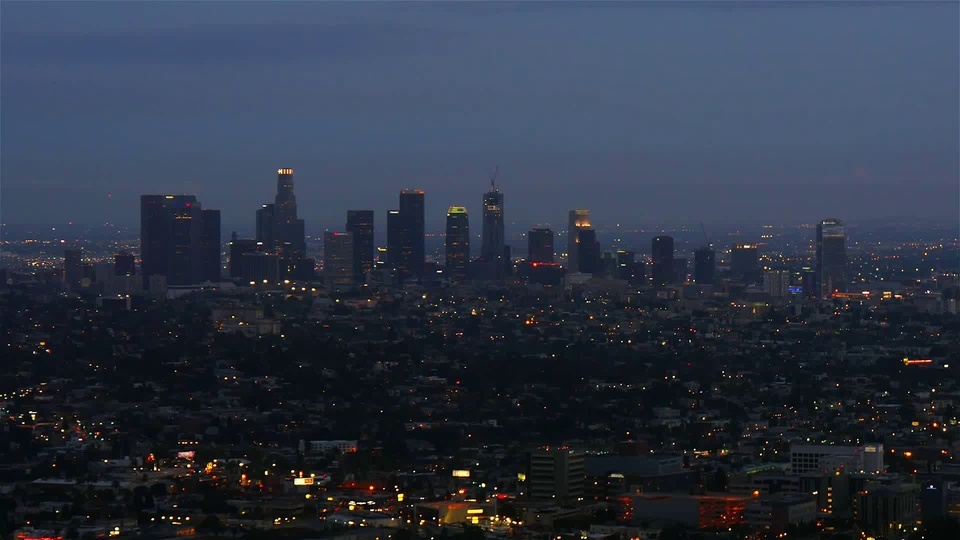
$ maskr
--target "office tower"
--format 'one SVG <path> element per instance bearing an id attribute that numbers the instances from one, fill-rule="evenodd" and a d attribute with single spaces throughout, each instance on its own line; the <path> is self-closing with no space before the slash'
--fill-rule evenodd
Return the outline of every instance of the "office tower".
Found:
<path id="1" fill-rule="evenodd" d="M 386 260 L 387 266 L 395 270 L 399 268 L 401 257 L 401 252 L 402 222 L 399 210 L 389 210 L 387 214 L 387 245 Z"/>
<path id="2" fill-rule="evenodd" d="M 201 206 L 194 195 L 142 195 L 141 200 L 141 268 L 145 285 L 149 284 L 151 275 L 163 275 L 167 285 L 189 285 L 203 281 L 202 263 L 203 259 L 203 220 Z"/>
<path id="3" fill-rule="evenodd" d="M 242 279 L 257 284 L 266 284 L 279 282 L 280 276 L 280 256 L 272 253 L 260 252 L 249 252 L 241 254 L 242 266 Z"/>
<path id="4" fill-rule="evenodd" d="M 583 499 L 586 474 L 584 465 L 585 461 L 585 455 L 583 451 L 570 449 L 566 447 L 547 447 L 531 451 L 528 457 L 528 465 L 526 477 L 528 497 L 533 500 L 551 501 L 558 504 L 575 503 Z"/>
<path id="5" fill-rule="evenodd" d="M 578 209 L 569 211 L 568 221 L 567 240 L 568 244 L 567 248 L 567 262 L 572 271 L 577 271 L 577 266 L 579 262 L 577 251 L 578 231 L 581 229 L 589 229 L 591 226 L 590 215 L 590 211 L 585 209 Z"/>
<path id="6" fill-rule="evenodd" d="M 324 235 L 324 276 L 327 287 L 343 287 L 353 284 L 354 274 L 353 256 L 354 250 L 352 234 L 347 232 L 336 232 L 326 231 Z"/>
<path id="7" fill-rule="evenodd" d="M 297 216 L 297 204 L 294 192 L 293 169 L 289 168 L 278 169 L 277 188 L 274 207 L 274 216 L 275 222 L 274 226 L 275 240 L 278 244 L 285 244 L 288 257 L 294 260 L 304 257 L 306 252 L 304 228 L 304 221 Z"/>
<path id="8" fill-rule="evenodd" d="M 732 246 L 731 253 L 731 278 L 735 280 L 747 283 L 753 283 L 757 282 L 761 275 L 759 265 L 758 245 L 750 243 L 736 243 Z"/>
<path id="9" fill-rule="evenodd" d="M 221 279 L 221 215 L 220 210 L 203 209 L 201 213 L 202 222 L 201 231 L 201 272 L 200 281 L 209 281 L 216 282 Z"/>
<path id="10" fill-rule="evenodd" d="M 79 247 L 75 249 L 66 249 L 64 252 L 64 270 L 63 277 L 64 285 L 67 290 L 74 291 L 79 290 L 81 283 L 83 270 L 82 265 L 82 251 Z"/>
<path id="11" fill-rule="evenodd" d="M 528 253 L 527 262 L 541 262 L 550 263 L 554 262 L 554 248 L 553 243 L 554 239 L 552 230 L 548 228 L 534 228 L 528 232 Z"/>
<path id="12" fill-rule="evenodd" d="M 635 253 L 630 250 L 618 250 L 616 253 L 616 270 L 615 277 L 618 279 L 627 280 L 631 280 L 634 278 L 635 266 Z"/>
<path id="13" fill-rule="evenodd" d="M 618 270 L 618 266 L 616 254 L 612 252 L 606 251 L 602 252 L 600 266 L 599 270 L 606 276 L 611 278 L 615 278 L 619 275 Z"/>
<path id="14" fill-rule="evenodd" d="M 817 224 L 816 251 L 816 271 L 820 294 L 820 298 L 827 298 L 834 292 L 845 292 L 848 279 L 847 270 L 846 238 L 844 224 L 840 219 L 828 218 Z"/>
<path id="15" fill-rule="evenodd" d="M 405 190 L 400 193 L 399 208 L 399 218 L 400 222 L 399 235 L 399 256 L 397 268 L 402 277 L 421 277 L 425 260 L 425 196 L 423 190 Z"/>
<path id="16" fill-rule="evenodd" d="M 801 269 L 800 278 L 803 296 L 807 298 L 815 298 L 819 296 L 819 289 L 817 279 L 817 273 L 815 268 L 806 266 Z"/>
<path id="17" fill-rule="evenodd" d="M 373 269 L 374 255 L 374 210 L 347 210 L 346 231 L 353 235 L 353 255 L 354 281 L 358 283 L 365 282 L 367 274 Z"/>
<path id="18" fill-rule="evenodd" d="M 775 268 L 764 272 L 764 285 L 767 295 L 773 298 L 783 298 L 789 295 L 790 271 L 785 268 Z"/>
<path id="19" fill-rule="evenodd" d="M 504 196 L 496 187 L 491 179 L 490 191 L 483 195 L 482 224 L 481 257 L 492 273 L 489 277 L 496 279 L 502 278 L 506 274 L 507 263 L 504 259 L 505 231 L 503 210 Z"/>
<path id="20" fill-rule="evenodd" d="M 135 261 L 135 255 L 125 252 L 120 252 L 114 256 L 114 274 L 117 276 L 132 276 L 136 274 Z"/>
<path id="21" fill-rule="evenodd" d="M 451 206 L 448 210 L 446 224 L 445 250 L 446 274 L 451 281 L 464 280 L 468 277 L 468 269 L 470 258 L 469 235 L 469 220 L 466 208 L 461 206 Z"/>
<path id="22" fill-rule="evenodd" d="M 239 278 L 243 277 L 243 255 L 247 253 L 252 253 L 258 251 L 258 241 L 251 239 L 241 239 L 233 238 L 230 243 L 228 253 L 229 258 L 228 263 L 228 274 L 230 278 Z"/>
<path id="23" fill-rule="evenodd" d="M 678 283 L 682 284 L 686 283 L 689 276 L 688 267 L 688 258 L 682 258 L 674 257 L 673 261 L 674 283 Z"/>
<path id="24" fill-rule="evenodd" d="M 664 286 L 672 283 L 674 276 L 673 261 L 674 251 L 673 238 L 669 236 L 656 236 L 652 242 L 652 277 L 654 286 Z"/>
<path id="25" fill-rule="evenodd" d="M 579 229 L 578 232 L 577 250 L 578 262 L 577 268 L 580 273 L 586 273 L 593 274 L 601 272 L 601 252 L 599 243 L 597 239 L 596 231 L 592 229 Z"/>
<path id="26" fill-rule="evenodd" d="M 256 234 L 255 239 L 262 245 L 265 250 L 273 250 L 275 239 L 275 213 L 273 204 L 263 204 L 261 208 L 256 213 Z"/>
<path id="27" fill-rule="evenodd" d="M 711 247 L 704 246 L 694 251 L 694 281 L 699 285 L 711 285 L 714 283 L 716 264 L 716 259 L 715 252 Z"/>

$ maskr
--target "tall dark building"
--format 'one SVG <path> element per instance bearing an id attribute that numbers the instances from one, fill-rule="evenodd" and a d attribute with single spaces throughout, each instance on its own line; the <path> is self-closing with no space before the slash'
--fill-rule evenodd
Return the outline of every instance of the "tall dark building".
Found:
<path id="1" fill-rule="evenodd" d="M 296 198 L 294 193 L 293 168 L 278 168 L 277 189 L 274 206 L 274 216 L 275 222 L 274 227 L 275 241 L 279 244 L 285 244 L 285 251 L 289 258 L 294 259 L 304 258 L 306 251 L 304 225 L 303 219 L 298 218 Z"/>
<path id="2" fill-rule="evenodd" d="M 735 243 L 732 248 L 731 253 L 731 275 L 732 279 L 748 283 L 755 283 L 759 281 L 762 276 L 760 272 L 759 261 L 758 245 L 750 243 Z"/>
<path id="3" fill-rule="evenodd" d="M 209 281 L 216 282 L 221 279 L 221 210 L 204 209 L 201 213 L 202 220 L 201 235 L 201 281 Z"/>
<path id="4" fill-rule="evenodd" d="M 324 235 L 324 277 L 327 287 L 344 287 L 349 286 L 354 282 L 353 247 L 353 238 L 351 233 L 326 231 Z"/>
<path id="5" fill-rule="evenodd" d="M 827 298 L 834 292 L 845 292 L 848 280 L 847 270 L 846 237 L 844 224 L 841 220 L 834 218 L 828 218 L 817 224 L 816 235 L 816 273 L 821 298 Z"/>
<path id="6" fill-rule="evenodd" d="M 165 276 L 167 285 L 189 285 L 203 281 L 203 216 L 200 204 L 193 195 L 142 195 L 141 200 L 141 247 L 142 271 L 145 286 L 149 284 L 150 277 L 156 275 Z"/>
<path id="7" fill-rule="evenodd" d="M 503 194 L 496 187 L 492 180 L 490 190 L 483 195 L 481 258 L 494 273 L 490 277 L 496 279 L 502 278 L 506 273 L 508 262 L 504 260 L 505 232 L 503 208 L 504 198 Z"/>
<path id="8" fill-rule="evenodd" d="M 672 283 L 674 276 L 673 260 L 674 258 L 674 242 L 672 237 L 668 236 L 656 236 L 652 242 L 652 272 L 653 284 L 656 286 L 664 286 Z"/>
<path id="9" fill-rule="evenodd" d="M 273 250 L 275 241 L 275 235 L 274 231 L 275 227 L 275 204 L 264 204 L 256 213 L 256 241 L 262 244 L 265 250 Z"/>
<path id="10" fill-rule="evenodd" d="M 387 213 L 387 244 L 386 263 L 388 267 L 396 270 L 399 268 L 401 257 L 401 232 L 403 226 L 399 210 L 389 210 Z"/>
<path id="11" fill-rule="evenodd" d="M 229 245 L 229 250 L 228 273 L 230 278 L 241 278 L 243 275 L 243 255 L 250 253 L 254 253 L 258 251 L 258 241 L 251 239 L 241 239 L 233 238 Z"/>
<path id="12" fill-rule="evenodd" d="M 132 276 L 136 274 L 135 255 L 125 252 L 120 252 L 114 256 L 114 272 L 116 276 Z"/>
<path id="13" fill-rule="evenodd" d="M 685 284 L 689 276 L 688 267 L 688 259 L 683 257 L 674 257 L 673 261 L 674 283 Z"/>
<path id="14" fill-rule="evenodd" d="M 578 271 L 579 258 L 577 253 L 578 241 L 578 231 L 581 229 L 589 229 L 591 226 L 590 215 L 590 211 L 585 209 L 569 210 L 568 221 L 567 240 L 568 244 L 567 248 L 567 262 L 571 271 Z"/>
<path id="15" fill-rule="evenodd" d="M 543 262 L 550 263 L 554 262 L 554 238 L 553 231 L 548 228 L 536 228 L 529 231 L 528 236 L 528 253 L 527 262 Z"/>
<path id="16" fill-rule="evenodd" d="M 694 253 L 694 281 L 699 285 L 713 285 L 715 277 L 716 261 L 715 251 L 709 247 L 705 247 L 698 248 Z"/>
<path id="17" fill-rule="evenodd" d="M 63 275 L 64 285 L 67 290 L 75 291 L 79 289 L 83 277 L 82 256 L 82 249 L 78 248 L 74 249 L 66 249 L 64 252 L 64 271 Z"/>
<path id="18" fill-rule="evenodd" d="M 578 266 L 578 272 L 583 273 L 594 274 L 602 271 L 601 262 L 601 254 L 600 245 L 597 240 L 596 231 L 592 229 L 579 229 L 578 234 L 577 249 L 577 253 L 579 261 Z"/>
<path id="19" fill-rule="evenodd" d="M 354 252 L 353 257 L 354 281 L 358 283 L 364 282 L 368 273 L 373 269 L 374 253 L 374 210 L 347 210 L 346 231 L 352 234 Z"/>
<path id="20" fill-rule="evenodd" d="M 635 252 L 628 250 L 618 250 L 616 253 L 616 270 L 615 275 L 616 279 L 629 280 L 633 281 L 636 267 L 635 258 Z"/>
<path id="21" fill-rule="evenodd" d="M 468 276 L 470 256 L 469 233 L 469 218 L 466 208 L 461 206 L 451 206 L 448 210 L 446 222 L 445 250 L 446 274 L 451 281 L 465 280 Z"/>
<path id="22" fill-rule="evenodd" d="M 405 190 L 400 193 L 399 208 L 400 228 L 399 232 L 400 256 L 398 262 L 398 272 L 405 277 L 413 276 L 418 278 L 422 275 L 425 259 L 425 193 L 421 190 Z"/>

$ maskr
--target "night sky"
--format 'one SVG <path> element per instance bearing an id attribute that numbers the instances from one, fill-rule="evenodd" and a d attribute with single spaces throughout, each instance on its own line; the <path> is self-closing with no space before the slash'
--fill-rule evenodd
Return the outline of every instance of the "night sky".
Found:
<path id="1" fill-rule="evenodd" d="M 140 193 L 195 193 L 205 206 L 223 210 L 224 227 L 253 224 L 255 208 L 273 198 L 277 167 L 293 167 L 300 210 L 310 232 L 343 223 L 346 208 L 375 208 L 379 228 L 403 187 L 427 190 L 427 224 L 439 225 L 449 204 L 465 205 L 479 226 L 480 202 L 495 164 L 499 164 L 507 218 L 518 229 L 544 222 L 563 229 L 568 208 L 590 207 L 596 223 L 812 221 L 834 215 L 851 219 L 911 215 L 955 220 L 960 214 L 960 43 L 958 2 L 589 3 L 209 2 L 22 2 L 0 1 L 2 221 L 8 224 L 138 222 Z"/>

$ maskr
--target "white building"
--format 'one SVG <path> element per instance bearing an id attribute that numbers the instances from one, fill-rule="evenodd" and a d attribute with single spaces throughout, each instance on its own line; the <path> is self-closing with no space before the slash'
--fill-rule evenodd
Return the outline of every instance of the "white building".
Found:
<path id="1" fill-rule="evenodd" d="M 798 474 L 829 472 L 841 470 L 851 473 L 855 472 L 880 473 L 884 471 L 883 458 L 883 444 L 867 444 L 860 446 L 816 444 L 796 444 L 791 446 L 791 468 L 793 473 Z"/>

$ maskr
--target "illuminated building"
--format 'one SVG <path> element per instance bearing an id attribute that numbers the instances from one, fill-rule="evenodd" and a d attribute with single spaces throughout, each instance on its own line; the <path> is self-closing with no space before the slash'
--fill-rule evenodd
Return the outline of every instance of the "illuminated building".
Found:
<path id="1" fill-rule="evenodd" d="M 399 210 L 388 210 L 387 215 L 387 239 L 386 262 L 387 266 L 395 270 L 399 267 L 401 247 L 400 241 L 402 224 Z"/>
<path id="2" fill-rule="evenodd" d="M 451 206 L 448 210 L 446 222 L 445 250 L 446 274 L 450 280 L 465 280 L 468 276 L 468 269 L 470 258 L 469 229 L 469 218 L 466 208 L 461 206 Z"/>
<path id="3" fill-rule="evenodd" d="M 861 446 L 814 444 L 796 444 L 791 446 L 790 451 L 791 468 L 794 474 L 800 474 L 836 471 L 878 473 L 883 472 L 883 445 L 870 443 Z"/>
<path id="4" fill-rule="evenodd" d="M 66 249 L 64 252 L 64 270 L 63 277 L 64 285 L 67 290 L 74 291 L 79 290 L 83 276 L 82 259 L 82 251 L 79 247 L 75 249 Z"/>
<path id="5" fill-rule="evenodd" d="M 840 219 L 830 218 L 818 223 L 816 229 L 816 272 L 820 297 L 827 298 L 834 292 L 845 292 L 848 279 L 847 270 L 846 237 L 844 224 Z"/>
<path id="6" fill-rule="evenodd" d="M 550 263 L 554 262 L 554 238 L 553 231 L 548 228 L 534 228 L 528 232 L 528 251 L 527 262 L 537 262 Z"/>
<path id="7" fill-rule="evenodd" d="M 192 195 L 142 195 L 141 200 L 141 268 L 145 284 L 149 284 L 150 275 L 165 275 L 167 285 L 175 286 L 195 284 L 211 278 L 206 272 L 210 269 L 203 264 L 213 260 L 213 255 L 207 253 L 215 248 L 219 275 L 219 238 L 214 242 L 210 236 L 215 231 L 219 236 L 219 212 L 203 213 L 200 202 Z M 211 222 L 206 223 L 205 218 Z"/>
<path id="8" fill-rule="evenodd" d="M 295 260 L 304 257 L 306 252 L 304 226 L 303 220 L 298 218 L 296 198 L 294 193 L 293 168 L 282 168 L 277 170 L 277 192 L 275 196 L 274 210 L 274 241 L 278 244 L 288 244 L 287 254 L 289 258 Z"/>
<path id="9" fill-rule="evenodd" d="M 122 252 L 115 255 L 114 260 L 114 275 L 119 276 L 132 276 L 136 274 L 135 255 L 126 252 Z"/>
<path id="10" fill-rule="evenodd" d="M 631 281 L 635 280 L 636 265 L 634 252 L 629 250 L 618 250 L 616 253 L 616 268 L 615 277 L 619 279 Z"/>
<path id="11" fill-rule="evenodd" d="M 653 284 L 658 287 L 667 285 L 672 283 L 674 276 L 673 262 L 674 258 L 674 242 L 672 237 L 668 236 L 656 236 L 652 242 L 652 272 Z"/>
<path id="12" fill-rule="evenodd" d="M 711 285 L 714 283 L 716 264 L 716 260 L 715 251 L 709 247 L 705 246 L 694 251 L 694 280 L 697 285 Z"/>
<path id="13" fill-rule="evenodd" d="M 568 244 L 567 249 L 567 263 L 571 271 L 577 271 L 579 262 L 577 251 L 578 245 L 578 233 L 580 229 L 589 229 L 591 226 L 590 215 L 590 211 L 585 209 L 578 209 L 569 211 L 568 221 L 567 240 Z"/>
<path id="14" fill-rule="evenodd" d="M 487 277 L 494 279 L 502 279 L 507 271 L 507 262 L 505 258 L 505 231 L 503 210 L 504 196 L 491 180 L 490 190 L 483 195 L 481 251 L 481 258 L 486 264 L 491 274 Z"/>
<path id="15" fill-rule="evenodd" d="M 584 495 L 585 473 L 584 465 L 585 455 L 583 451 L 571 449 L 567 447 L 543 447 L 530 452 L 528 459 L 528 469 L 526 474 L 527 490 L 528 497 L 532 500 L 547 500 L 559 503 L 573 503 L 582 500 Z"/>
<path id="16" fill-rule="evenodd" d="M 789 293 L 790 275 L 790 271 L 785 268 L 775 268 L 764 272 L 764 287 L 767 295 L 773 298 L 782 298 L 787 297 Z"/>
<path id="17" fill-rule="evenodd" d="M 203 209 L 201 213 L 202 222 L 201 231 L 201 259 L 200 263 L 201 281 L 209 281 L 216 282 L 220 280 L 221 276 L 221 215 L 220 210 Z"/>
<path id="18" fill-rule="evenodd" d="M 275 225 L 274 204 L 263 204 L 261 208 L 256 213 L 256 232 L 255 239 L 267 250 L 272 250 L 274 245 L 275 238 L 274 231 Z"/>
<path id="19" fill-rule="evenodd" d="M 742 243 L 736 243 L 732 246 L 731 253 L 731 278 L 735 280 L 747 283 L 755 283 L 760 278 L 758 244 Z"/>
<path id="20" fill-rule="evenodd" d="M 324 235 L 324 278 L 328 287 L 334 286 L 339 287 L 348 286 L 353 283 L 354 277 L 353 252 L 353 237 L 351 233 L 326 231 Z"/>
<path id="21" fill-rule="evenodd" d="M 425 193 L 421 190 L 405 190 L 400 193 L 399 206 L 399 228 L 398 232 L 399 256 L 396 261 L 396 269 L 402 278 L 411 277 L 418 277 L 422 275 L 425 259 Z"/>
<path id="22" fill-rule="evenodd" d="M 354 282 L 361 283 L 365 281 L 365 276 L 373 269 L 374 253 L 374 210 L 347 210 L 346 231 L 353 235 L 353 256 Z"/>
<path id="23" fill-rule="evenodd" d="M 577 241 L 577 263 L 576 267 L 578 272 L 588 274 L 594 274 L 602 272 L 601 257 L 601 251 L 595 230 L 582 228 L 577 231 L 578 238 Z"/>
<path id="24" fill-rule="evenodd" d="M 641 495 L 633 495 L 620 498 L 620 520 L 634 523 L 656 519 L 683 523 L 689 526 L 704 529 L 728 529 L 744 522 L 744 516 L 747 505 L 751 500 L 751 496 L 726 494 L 692 495 L 676 493 L 664 494 L 652 493 Z"/>

